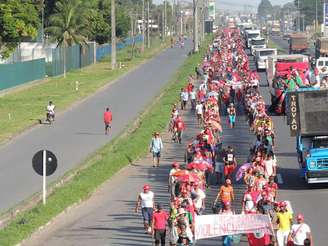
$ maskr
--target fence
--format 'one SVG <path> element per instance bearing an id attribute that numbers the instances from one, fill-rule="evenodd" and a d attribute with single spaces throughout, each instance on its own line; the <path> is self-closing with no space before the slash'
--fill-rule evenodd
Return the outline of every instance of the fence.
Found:
<path id="1" fill-rule="evenodd" d="M 99 61 L 105 57 L 111 54 L 111 45 L 109 44 L 104 44 L 106 45 L 101 45 L 97 47 L 96 52 L 96 61 Z M 117 49 L 121 49 L 133 44 L 133 38 L 126 38 L 121 42 L 117 43 Z M 142 35 L 137 35 L 136 37 L 135 35 L 134 42 L 137 43 L 143 42 L 142 41 Z"/>
<path id="2" fill-rule="evenodd" d="M 46 76 L 57 76 L 63 74 L 64 70 L 64 53 L 66 60 L 66 72 L 87 66 L 96 62 L 111 54 L 111 45 L 107 44 L 105 45 L 97 46 L 95 42 L 90 42 L 87 46 L 83 47 L 80 45 L 75 45 L 66 48 L 60 47 L 45 47 L 37 51 L 45 58 L 27 61 L 23 61 L 10 64 L 0 64 L 0 90 L 6 89 L 12 87 L 31 81 L 42 79 Z M 117 44 L 117 50 L 122 49 L 133 44 L 133 38 L 127 38 Z M 134 38 L 134 42 L 138 43 L 142 41 L 142 36 L 139 35 Z M 20 59 L 23 57 L 22 52 L 15 54 L 16 59 Z M 32 57 L 36 53 L 32 49 Z"/>
<path id="3" fill-rule="evenodd" d="M 7 89 L 31 81 L 43 79 L 45 76 L 45 58 L 41 59 L 38 59 L 30 61 L 23 62 L 11 64 L 0 64 L 0 90 Z"/>

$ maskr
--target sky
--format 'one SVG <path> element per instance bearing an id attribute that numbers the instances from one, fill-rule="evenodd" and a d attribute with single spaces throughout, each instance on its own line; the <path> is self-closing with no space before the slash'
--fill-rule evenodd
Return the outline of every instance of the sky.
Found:
<path id="1" fill-rule="evenodd" d="M 255 11 L 261 1 L 262 0 L 216 0 L 216 8 L 220 9 L 229 10 L 244 10 L 244 5 L 248 5 L 252 6 Z M 278 5 L 285 4 L 285 3 L 293 1 L 294 0 L 270 0 L 271 4 L 274 5 Z"/>

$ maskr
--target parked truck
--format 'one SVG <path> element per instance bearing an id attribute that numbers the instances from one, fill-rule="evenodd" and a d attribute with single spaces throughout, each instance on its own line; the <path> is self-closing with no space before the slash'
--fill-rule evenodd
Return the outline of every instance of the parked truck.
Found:
<path id="1" fill-rule="evenodd" d="M 305 53 L 309 46 L 308 40 L 306 35 L 302 33 L 294 33 L 290 35 L 289 40 L 289 54 L 300 54 Z"/>
<path id="2" fill-rule="evenodd" d="M 316 59 L 319 59 L 321 57 L 328 57 L 328 37 L 320 37 L 322 38 L 318 38 L 315 43 L 315 55 Z"/>
<path id="3" fill-rule="evenodd" d="M 328 118 L 328 90 L 322 90 L 310 88 L 305 88 L 297 91 L 288 93 L 287 121 L 290 127 L 291 136 L 296 136 L 296 147 L 299 165 L 301 170 L 301 175 L 308 184 L 317 183 L 328 183 L 328 130 L 327 126 Z"/>

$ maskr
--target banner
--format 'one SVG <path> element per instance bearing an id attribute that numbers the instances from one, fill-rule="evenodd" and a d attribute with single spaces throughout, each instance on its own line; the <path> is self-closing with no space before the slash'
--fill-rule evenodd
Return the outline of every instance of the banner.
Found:
<path id="1" fill-rule="evenodd" d="M 210 20 L 215 20 L 215 3 L 214 1 L 210 1 L 208 4 L 208 16 Z"/>
<path id="2" fill-rule="evenodd" d="M 195 217 L 195 238 L 196 240 L 215 237 L 218 237 L 226 235 L 243 234 L 252 233 L 273 234 L 273 230 L 270 218 L 266 215 L 258 214 L 249 214 L 227 215 L 220 215 L 215 214 L 211 215 L 203 215 Z"/>

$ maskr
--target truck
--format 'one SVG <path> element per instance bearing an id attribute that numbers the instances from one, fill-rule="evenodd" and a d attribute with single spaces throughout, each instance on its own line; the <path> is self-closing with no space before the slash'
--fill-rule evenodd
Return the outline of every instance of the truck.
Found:
<path id="1" fill-rule="evenodd" d="M 301 176 L 308 184 L 321 183 L 328 183 L 328 130 L 327 126 L 328 118 L 328 90 L 324 89 L 304 88 L 287 94 L 289 99 L 287 105 L 288 109 L 287 120 L 290 130 L 291 136 L 296 136 L 296 148 L 299 166 L 301 171 Z"/>
<path id="2" fill-rule="evenodd" d="M 272 36 L 276 36 L 280 35 L 280 23 L 279 21 L 275 21 L 272 23 L 271 30 L 271 34 Z"/>
<path id="3" fill-rule="evenodd" d="M 254 57 L 256 49 L 266 48 L 266 39 L 264 38 L 259 37 L 251 39 L 251 43 L 250 47 L 251 53 Z"/>
<path id="4" fill-rule="evenodd" d="M 277 49 L 269 48 L 263 48 L 261 49 L 256 49 L 255 54 L 255 59 L 256 67 L 258 71 L 261 70 L 266 70 L 268 66 L 267 61 L 269 56 L 276 56 L 277 54 Z"/>
<path id="5" fill-rule="evenodd" d="M 320 37 L 322 38 L 318 38 L 315 43 L 315 58 L 318 59 L 321 57 L 328 57 L 328 37 Z"/>
<path id="6" fill-rule="evenodd" d="M 276 56 L 272 56 L 268 57 L 268 64 L 267 75 L 269 86 L 269 90 L 271 94 L 271 105 L 270 110 L 280 115 L 285 113 L 285 103 L 286 89 L 282 83 L 290 72 L 291 67 L 299 71 L 304 71 L 309 70 L 310 66 L 307 56 L 303 55 L 278 55 Z"/>
<path id="7" fill-rule="evenodd" d="M 252 39 L 260 37 L 260 30 L 256 29 L 258 30 L 246 30 L 246 44 L 247 48 L 250 48 L 251 42 Z"/>
<path id="8" fill-rule="evenodd" d="M 288 41 L 289 43 L 289 54 L 300 54 L 305 53 L 309 46 L 308 40 L 305 34 L 301 33 L 294 33 L 292 34 L 291 34 Z"/>
<path id="9" fill-rule="evenodd" d="M 275 75 L 276 71 L 276 64 L 279 63 L 295 63 L 302 62 L 309 63 L 309 59 L 308 56 L 300 54 L 296 54 L 292 55 L 281 55 L 269 56 L 267 62 L 268 60 L 267 66 L 267 71 L 266 71 L 268 83 L 271 88 L 272 85 L 272 81 Z"/>

